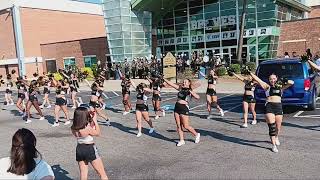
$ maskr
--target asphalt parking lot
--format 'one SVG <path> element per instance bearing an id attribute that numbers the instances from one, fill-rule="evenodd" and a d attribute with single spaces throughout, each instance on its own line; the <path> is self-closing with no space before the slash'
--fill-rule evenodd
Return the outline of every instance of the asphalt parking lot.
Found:
<path id="1" fill-rule="evenodd" d="M 106 112 L 111 118 L 111 127 L 102 126 L 102 135 L 95 139 L 99 152 L 102 157 L 110 179 L 287 179 L 291 178 L 304 179 L 316 179 L 320 177 L 319 169 L 320 165 L 320 101 L 318 99 L 317 110 L 309 112 L 301 109 L 289 107 L 285 109 L 283 128 L 280 137 L 281 144 L 278 154 L 271 152 L 268 134 L 268 128 L 264 120 L 262 109 L 258 109 L 258 125 L 250 125 L 247 129 L 240 128 L 241 123 L 242 99 L 241 94 L 218 94 L 220 105 L 226 112 L 224 117 L 220 117 L 218 112 L 212 112 L 216 115 L 208 121 L 206 109 L 205 95 L 200 93 L 201 97 L 199 101 L 192 99 L 190 105 L 191 124 L 201 135 L 201 140 L 199 144 L 194 144 L 190 133 L 185 133 L 186 145 L 179 147 L 174 146 L 178 139 L 172 112 L 176 98 L 176 93 L 162 93 L 162 107 L 167 110 L 166 116 L 154 121 L 154 113 L 150 110 L 150 115 L 154 123 L 156 133 L 148 134 L 148 125 L 144 123 L 144 134 L 140 138 L 136 138 L 135 117 L 133 113 L 122 117 L 122 99 L 118 92 L 106 92 L 107 97 L 106 101 L 107 107 Z M 50 127 L 54 120 L 53 109 L 43 109 L 47 121 L 38 121 L 39 116 L 35 115 L 32 124 L 25 124 L 14 106 L 1 106 L 0 133 L 0 141 L 1 145 L 0 152 L 1 157 L 7 156 L 10 149 L 12 135 L 18 128 L 25 127 L 33 131 L 38 139 L 37 145 L 44 158 L 53 168 L 57 179 L 79 179 L 78 167 L 75 158 L 75 150 L 76 142 L 70 131 L 70 126 Z M 88 102 L 90 97 L 88 92 L 83 92 L 78 93 L 83 102 Z M 99 178 L 92 169 L 90 169 L 90 180 Z M 0 93 L 0 103 L 4 98 L 3 93 Z M 135 97 L 133 92 L 130 98 L 134 101 Z M 49 97 L 54 104 L 54 95 Z M 73 117 L 71 107 L 69 117 Z M 150 104 L 148 109 L 152 109 Z"/>

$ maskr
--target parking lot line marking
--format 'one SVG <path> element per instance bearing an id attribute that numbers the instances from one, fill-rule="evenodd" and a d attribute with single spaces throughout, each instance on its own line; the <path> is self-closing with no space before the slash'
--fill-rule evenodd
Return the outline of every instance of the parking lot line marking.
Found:
<path id="1" fill-rule="evenodd" d="M 116 95 L 117 98 L 119 95 L 119 93 L 118 95 L 115 91 L 111 91 L 112 93 Z"/>
<path id="2" fill-rule="evenodd" d="M 316 119 L 320 119 L 320 116 L 315 117 L 311 116 L 299 116 L 296 118 L 309 118 L 313 119 L 311 118 Z"/>
<path id="3" fill-rule="evenodd" d="M 301 117 L 299 115 L 303 113 L 305 111 L 300 111 L 296 113 L 293 117 Z"/>
<path id="4" fill-rule="evenodd" d="M 241 104 L 238 105 L 229 109 L 223 112 L 225 113 L 230 112 L 230 111 L 239 107 L 243 105 Z"/>

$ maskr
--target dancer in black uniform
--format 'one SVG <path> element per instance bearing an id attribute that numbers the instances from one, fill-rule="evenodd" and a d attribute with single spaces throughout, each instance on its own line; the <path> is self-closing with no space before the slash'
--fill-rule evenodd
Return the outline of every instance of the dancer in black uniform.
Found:
<path id="1" fill-rule="evenodd" d="M 256 101 L 254 95 L 254 91 L 257 84 L 257 82 L 253 81 L 252 77 L 250 76 L 247 78 L 241 77 L 243 76 L 238 75 L 233 72 L 230 72 L 230 73 L 245 84 L 244 89 L 245 89 L 243 97 L 243 114 L 244 124 L 240 127 L 247 128 L 248 126 L 248 111 L 250 108 L 250 112 L 251 110 L 253 117 L 253 121 L 250 123 L 253 124 L 253 125 L 257 123 L 256 117 L 256 113 L 255 109 Z"/>
<path id="2" fill-rule="evenodd" d="M 77 95 L 76 97 L 78 90 L 79 86 L 77 77 L 73 74 L 70 75 L 71 80 L 69 82 L 70 86 L 71 98 L 73 104 L 72 109 L 74 109 L 81 104 L 77 101 Z"/>
<path id="3" fill-rule="evenodd" d="M 136 88 L 137 93 L 136 112 L 136 116 L 137 126 L 138 130 L 137 137 L 140 137 L 142 134 L 142 117 L 148 123 L 150 127 L 149 134 L 153 133 L 154 132 L 154 128 L 152 124 L 152 122 L 149 116 L 148 109 L 149 111 L 147 102 L 148 96 L 147 98 L 146 93 L 151 93 L 152 91 L 151 89 L 147 88 L 147 85 L 143 83 L 140 83 Z"/>
<path id="4" fill-rule="evenodd" d="M 32 80 L 30 83 L 28 91 L 29 93 L 29 98 L 26 107 L 27 119 L 26 123 L 30 123 L 32 122 L 30 118 L 31 118 L 31 115 L 30 110 L 33 105 L 35 109 L 36 109 L 40 116 L 41 116 L 39 120 L 43 120 L 45 119 L 39 106 L 37 95 L 37 93 L 40 94 L 39 90 L 37 86 L 38 86 L 38 84 L 36 80 Z"/>
<path id="5" fill-rule="evenodd" d="M 6 87 L 5 96 L 6 104 L 7 106 L 11 105 L 15 105 L 14 104 L 12 97 L 12 89 L 13 85 L 11 76 L 9 73 L 7 76 Z"/>
<path id="6" fill-rule="evenodd" d="M 129 114 L 131 109 L 132 109 L 132 107 L 130 99 L 130 88 L 132 84 L 132 81 L 130 79 L 130 74 L 131 73 L 127 72 L 125 73 L 125 77 L 122 77 L 121 88 L 122 86 L 122 93 L 124 109 L 123 115 L 125 115 Z"/>
<path id="7" fill-rule="evenodd" d="M 163 80 L 161 76 L 157 72 L 153 72 L 152 75 L 151 79 L 147 77 L 147 79 L 151 84 L 152 89 L 153 91 L 152 102 L 154 109 L 155 115 L 156 113 L 155 119 L 158 119 L 161 114 L 163 118 L 165 116 L 165 112 L 161 107 L 160 102 L 161 104 L 161 97 L 160 92 L 161 94 L 161 89 L 163 86 Z"/>
<path id="8" fill-rule="evenodd" d="M 193 134 L 192 135 L 195 137 L 195 143 L 199 143 L 200 139 L 200 133 L 197 133 L 194 129 L 194 128 L 189 125 L 189 106 L 188 106 L 190 98 L 193 97 L 196 99 L 200 99 L 200 96 L 193 91 L 192 88 L 191 80 L 187 79 L 184 80 L 182 85 L 180 86 L 165 79 L 164 80 L 165 82 L 172 87 L 179 91 L 178 96 L 177 102 L 176 102 L 174 110 L 174 115 L 177 127 L 177 131 L 179 135 L 180 140 L 177 144 L 177 146 L 181 146 L 185 144 L 183 131 L 182 128 L 183 127 Z"/>
<path id="9" fill-rule="evenodd" d="M 51 106 L 49 98 L 51 84 L 51 80 L 49 79 L 45 79 L 44 82 L 44 88 L 43 92 L 44 96 L 42 105 L 39 107 L 42 109 L 44 108 L 47 103 L 49 105 L 45 108 L 49 108 L 47 109 L 51 108 Z"/>
<path id="10" fill-rule="evenodd" d="M 16 105 L 19 110 L 19 111 L 23 117 L 24 116 L 27 114 L 25 114 L 26 112 L 24 107 L 23 106 L 24 103 L 23 102 L 26 97 L 25 93 L 27 92 L 27 89 L 25 84 L 22 78 L 23 77 L 18 77 L 16 84 L 18 92 L 18 99 Z"/>
<path id="11" fill-rule="evenodd" d="M 218 101 L 216 90 L 216 87 L 218 76 L 217 77 L 213 68 L 212 70 L 211 68 L 210 73 L 208 76 L 208 84 L 206 93 L 207 103 L 208 116 L 207 119 L 210 119 L 211 117 L 211 113 L 212 107 L 218 109 L 222 117 L 223 115 L 224 117 L 224 112 L 222 108 L 219 105 L 217 101 Z"/>
<path id="12" fill-rule="evenodd" d="M 62 86 L 61 82 L 56 82 L 54 79 L 53 82 L 54 86 L 55 84 L 56 90 L 56 95 L 55 112 L 54 110 L 55 117 L 55 121 L 53 125 L 51 126 L 55 127 L 59 126 L 59 113 L 61 109 L 64 113 L 66 118 L 64 125 L 69 125 L 71 122 L 69 118 L 67 107 L 67 101 L 65 96 L 66 92 L 65 93 L 66 89 Z"/>
<path id="13" fill-rule="evenodd" d="M 92 109 L 101 117 L 105 120 L 106 125 L 110 126 L 110 122 L 108 117 L 107 115 L 103 113 L 102 108 L 101 101 L 103 90 L 99 87 L 99 83 L 101 86 L 101 82 L 99 81 L 95 81 L 91 86 L 91 97 L 90 102 L 89 104 Z M 100 98 L 100 102 L 99 100 Z"/>
<path id="14" fill-rule="evenodd" d="M 268 124 L 269 129 L 269 133 L 272 144 L 272 151 L 274 152 L 278 152 L 278 148 L 276 147 L 280 145 L 280 142 L 278 137 L 281 129 L 281 126 L 283 118 L 283 112 L 282 107 L 281 98 L 283 91 L 284 90 L 288 88 L 294 84 L 294 81 L 290 80 L 288 80 L 278 81 L 278 77 L 274 74 L 269 75 L 269 84 L 263 81 L 254 74 L 251 71 L 250 74 L 255 81 L 265 90 L 266 96 L 266 107 L 265 111 L 266 121 Z"/>

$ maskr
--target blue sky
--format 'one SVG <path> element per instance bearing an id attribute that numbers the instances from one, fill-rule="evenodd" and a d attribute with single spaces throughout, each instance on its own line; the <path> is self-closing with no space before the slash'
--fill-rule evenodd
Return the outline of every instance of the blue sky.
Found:
<path id="1" fill-rule="evenodd" d="M 87 2 L 94 3 L 98 4 L 102 2 L 102 0 L 74 0 L 76 1 L 80 1 Z"/>

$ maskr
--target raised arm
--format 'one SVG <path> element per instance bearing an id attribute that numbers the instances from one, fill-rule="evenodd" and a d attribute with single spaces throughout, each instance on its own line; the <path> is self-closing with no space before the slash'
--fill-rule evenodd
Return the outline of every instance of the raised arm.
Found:
<path id="1" fill-rule="evenodd" d="M 251 72 L 250 73 L 250 74 L 255 81 L 257 81 L 260 86 L 265 90 L 267 90 L 270 86 L 268 84 L 261 80 L 261 79 Z"/>
<path id="2" fill-rule="evenodd" d="M 179 86 L 176 84 L 172 82 L 167 80 L 168 79 L 163 79 L 168 85 L 176 89 L 177 90 L 179 90 Z"/>
<path id="3" fill-rule="evenodd" d="M 200 98 L 200 97 L 196 92 L 192 91 L 190 91 L 191 95 L 196 99 L 199 100 Z"/>
<path id="4" fill-rule="evenodd" d="M 294 84 L 294 81 L 292 80 L 288 80 L 287 84 L 282 87 L 282 90 L 284 90 L 288 88 Z"/>
<path id="5" fill-rule="evenodd" d="M 244 83 L 245 79 L 243 77 L 233 72 L 232 71 L 233 76 L 234 76 L 241 81 L 243 81 Z"/>
<path id="6" fill-rule="evenodd" d="M 320 71 L 320 67 L 316 64 L 310 60 L 308 60 L 309 65 L 313 68 L 311 69 L 317 70 L 315 71 Z"/>

